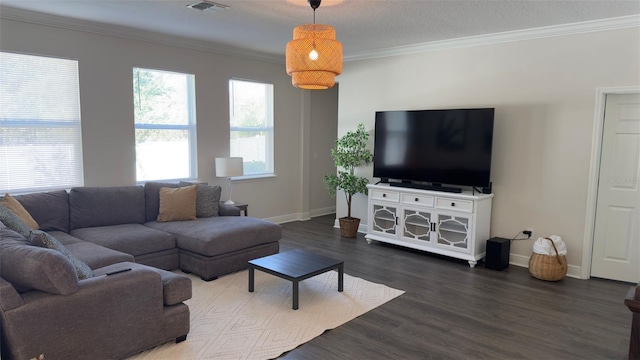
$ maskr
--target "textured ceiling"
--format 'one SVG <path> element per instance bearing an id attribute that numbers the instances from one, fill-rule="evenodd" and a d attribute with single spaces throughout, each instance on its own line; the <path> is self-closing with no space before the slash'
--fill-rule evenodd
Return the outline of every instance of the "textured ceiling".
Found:
<path id="1" fill-rule="evenodd" d="M 627 16 L 640 14 L 640 0 L 467 0 L 324 0 L 316 14 L 316 22 L 332 25 L 336 28 L 338 40 L 342 42 L 345 56 L 385 49 L 459 38 Z M 152 0 L 45 0 L 0 0 L 1 16 L 14 19 L 16 11 L 23 18 L 32 11 L 85 21 L 113 25 L 208 42 L 228 48 L 236 48 L 261 53 L 267 56 L 283 56 L 286 43 L 291 39 L 293 26 L 313 22 L 313 12 L 305 0 L 214 0 L 230 7 L 226 10 L 202 11 L 190 9 L 187 5 L 197 1 Z"/>

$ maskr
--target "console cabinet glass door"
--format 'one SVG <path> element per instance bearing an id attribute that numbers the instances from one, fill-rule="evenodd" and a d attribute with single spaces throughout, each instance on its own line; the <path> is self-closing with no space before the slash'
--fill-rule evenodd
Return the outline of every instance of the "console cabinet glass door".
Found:
<path id="1" fill-rule="evenodd" d="M 435 215 L 430 212 L 408 208 L 403 208 L 402 225 L 402 237 L 412 239 L 426 241 L 430 241 L 432 232 L 431 231 L 434 221 Z"/>
<path id="2" fill-rule="evenodd" d="M 377 233 L 388 234 L 397 234 L 397 206 L 384 204 L 385 203 L 372 203 L 372 212 L 371 216 L 372 222 L 372 231 Z"/>
<path id="3" fill-rule="evenodd" d="M 463 252 L 470 252 L 472 245 L 470 239 L 472 232 L 471 226 L 472 222 L 470 217 L 454 215 L 439 214 L 437 224 L 437 235 L 436 244 L 440 247 Z"/>

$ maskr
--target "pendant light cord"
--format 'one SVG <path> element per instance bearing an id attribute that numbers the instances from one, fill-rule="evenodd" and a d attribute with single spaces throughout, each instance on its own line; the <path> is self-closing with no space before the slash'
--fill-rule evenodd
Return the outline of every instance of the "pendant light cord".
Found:
<path id="1" fill-rule="evenodd" d="M 313 10 L 314 14 L 313 15 L 313 22 L 315 26 L 316 19 L 315 21 L 316 10 L 320 5 L 321 4 L 321 0 L 308 0 L 310 6 Z"/>

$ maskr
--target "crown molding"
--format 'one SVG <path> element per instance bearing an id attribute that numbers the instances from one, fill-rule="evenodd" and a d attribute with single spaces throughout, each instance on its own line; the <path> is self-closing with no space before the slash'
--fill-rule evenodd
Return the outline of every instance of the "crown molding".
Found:
<path id="1" fill-rule="evenodd" d="M 224 55 L 274 63 L 284 63 L 284 55 L 276 55 L 258 52 L 254 50 L 243 49 L 184 37 L 137 29 L 129 27 L 102 23 L 77 19 L 31 11 L 0 5 L 0 18 L 78 31 L 123 38 L 148 42 L 202 51 Z"/>
<path id="2" fill-rule="evenodd" d="M 469 47 L 501 43 L 570 35 L 635 27 L 640 27 L 640 15 L 627 16 L 575 23 L 528 29 L 482 35 L 443 40 L 411 45 L 388 48 L 376 50 L 357 52 L 344 56 L 344 61 L 349 61 L 362 60 L 386 57 L 421 53 L 439 50 Z"/>
<path id="3" fill-rule="evenodd" d="M 282 64 L 284 60 L 284 54 L 278 55 L 263 53 L 252 50 L 237 48 L 210 42 L 126 27 L 59 16 L 24 10 L 0 5 L 0 18 L 48 26 L 155 43 L 260 61 Z M 343 57 L 344 62 L 421 53 L 440 50 L 478 46 L 501 43 L 570 35 L 635 27 L 640 27 L 640 14 L 621 17 L 566 24 L 490 34 L 466 37 L 402 46 L 350 53 Z"/>

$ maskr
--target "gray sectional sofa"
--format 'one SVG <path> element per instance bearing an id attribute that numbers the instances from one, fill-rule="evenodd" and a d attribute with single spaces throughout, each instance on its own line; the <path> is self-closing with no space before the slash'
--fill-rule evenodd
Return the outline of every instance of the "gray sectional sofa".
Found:
<path id="1" fill-rule="evenodd" d="M 148 183 L 144 186 L 104 187 L 82 187 L 63 190 L 14 196 L 38 224 L 40 229 L 57 239 L 74 256 L 92 269 L 94 276 L 86 279 L 69 278 L 74 265 L 54 250 L 33 246 L 26 237 L 0 226 L 0 308 L 2 359 L 28 359 L 44 354 L 46 359 L 113 359 L 122 358 L 173 339 L 180 341 L 186 339 L 189 329 L 189 309 L 183 302 L 191 297 L 191 282 L 189 278 L 169 270 L 179 269 L 207 280 L 246 268 L 248 260 L 279 252 L 280 226 L 263 220 L 242 216 L 237 208 L 220 203 L 214 216 L 187 221 L 158 222 L 159 202 L 158 190 L 162 187 L 178 187 L 178 184 Z M 34 279 L 47 282 L 44 287 L 31 286 Z"/>
<path id="2" fill-rule="evenodd" d="M 244 269 L 249 259 L 278 253 L 281 234 L 281 226 L 256 218 L 240 216 L 240 209 L 220 203 L 218 215 L 189 221 L 156 222 L 159 211 L 159 191 L 161 187 L 178 187 L 178 184 L 149 182 L 143 186 L 103 187 L 85 187 L 73 188 L 68 192 L 63 190 L 14 196 L 40 225 L 40 229 L 50 233 L 73 251 L 79 248 L 81 259 L 94 253 L 95 245 L 110 249 L 112 257 L 126 256 L 127 260 L 167 270 L 179 269 L 199 276 L 204 280 L 212 280 L 219 276 Z"/>

